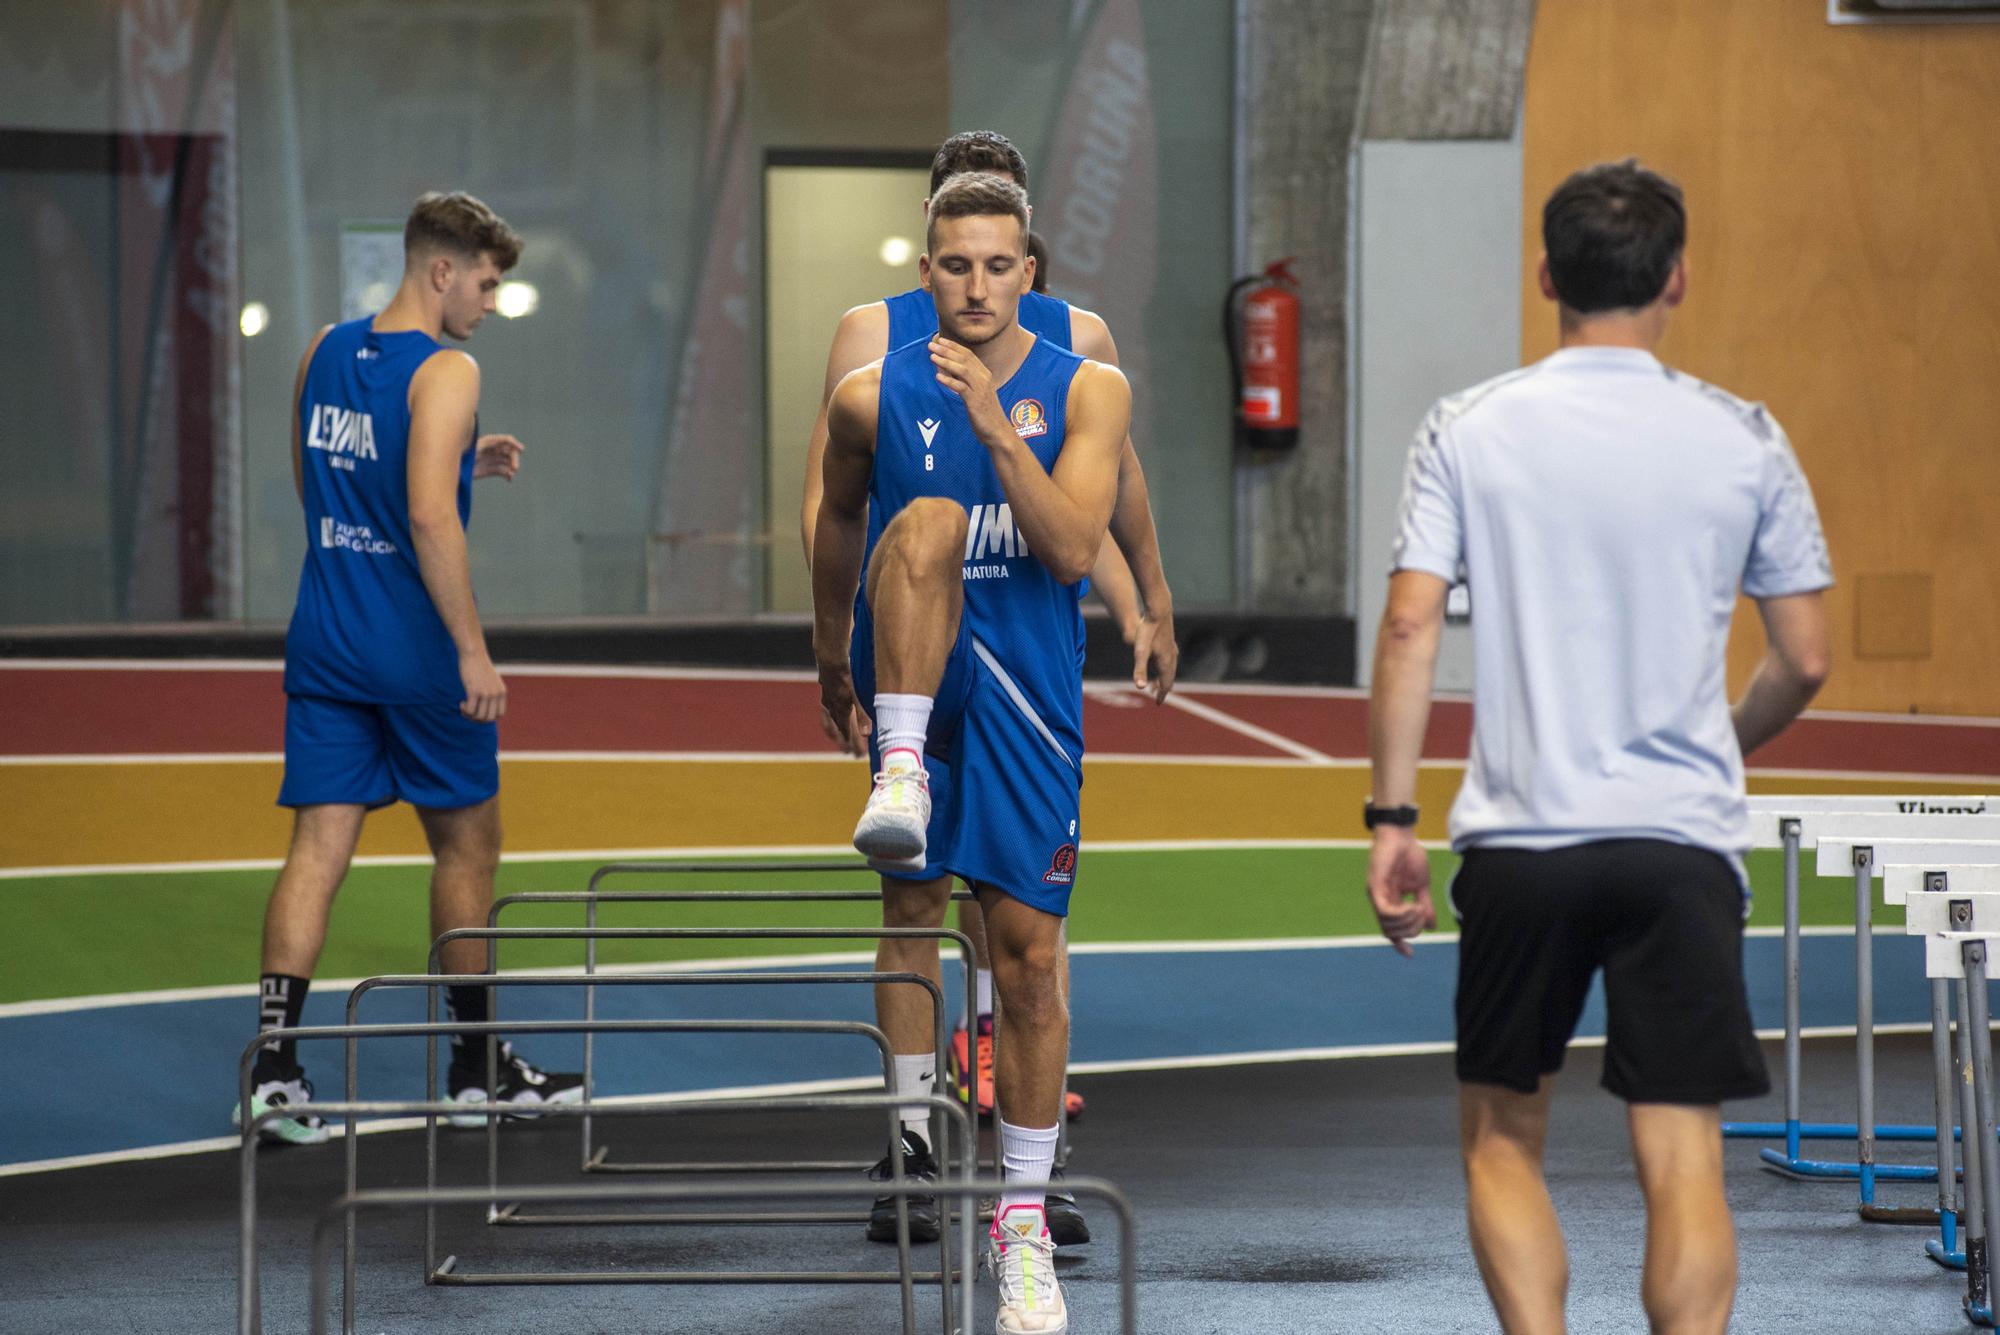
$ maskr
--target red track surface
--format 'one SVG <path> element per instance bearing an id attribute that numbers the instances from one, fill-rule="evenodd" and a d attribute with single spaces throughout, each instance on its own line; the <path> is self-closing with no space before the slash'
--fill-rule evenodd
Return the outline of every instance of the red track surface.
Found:
<path id="1" fill-rule="evenodd" d="M 70 755 L 276 752 L 282 748 L 284 698 L 277 670 L 36 669 L 0 669 L 0 755 Z M 526 669 L 510 674 L 510 707 L 501 736 L 509 752 L 557 751 L 793 753 L 827 749 L 817 725 L 817 691 L 810 681 L 708 677 L 539 676 Z M 1753 758 L 1758 768 L 2000 777 L 2000 727 L 1832 716 L 1805 719 Z M 1276 758 L 1288 753 L 1226 726 L 1106 685 L 1086 695 L 1085 730 L 1092 752 L 1147 755 Z M 1350 695 L 1279 695 L 1204 688 L 1185 698 L 1330 757 L 1356 759 L 1366 756 L 1366 702 Z M 1436 703 L 1425 754 L 1432 759 L 1463 759 L 1470 734 L 1470 707 L 1456 700 Z"/>

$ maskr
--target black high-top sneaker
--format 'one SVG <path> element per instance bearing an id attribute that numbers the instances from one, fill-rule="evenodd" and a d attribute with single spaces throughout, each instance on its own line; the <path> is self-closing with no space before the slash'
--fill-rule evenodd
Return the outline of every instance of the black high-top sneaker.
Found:
<path id="1" fill-rule="evenodd" d="M 449 1099 L 468 1110 L 448 1117 L 451 1126 L 473 1128 L 486 1125 L 485 1104 L 501 1104 L 505 1118 L 532 1118 L 540 1105 L 580 1103 L 583 1095 L 582 1073 L 542 1071 L 514 1052 L 511 1042 L 499 1044 L 496 1089 L 487 1090 L 484 1045 L 480 1043 L 472 1054 L 455 1051 L 448 1073 Z"/>
<path id="2" fill-rule="evenodd" d="M 905 1127 L 901 1135 L 905 1179 L 933 1183 L 939 1179 L 938 1165 L 923 1136 Z M 906 1198 L 911 1243 L 936 1242 L 941 1230 L 939 1206 L 935 1195 L 914 1194 Z M 872 1207 L 866 1236 L 871 1242 L 894 1243 L 897 1239 L 896 1198 L 884 1196 L 875 1200 Z M 887 1155 L 868 1172 L 869 1181 L 888 1182 L 893 1175 L 893 1156 Z"/>

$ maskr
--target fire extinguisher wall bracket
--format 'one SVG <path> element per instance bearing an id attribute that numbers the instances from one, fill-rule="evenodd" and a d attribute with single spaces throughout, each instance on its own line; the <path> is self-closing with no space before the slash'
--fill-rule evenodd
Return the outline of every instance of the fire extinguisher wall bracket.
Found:
<path id="1" fill-rule="evenodd" d="M 1225 298 L 1224 334 L 1230 357 L 1234 398 L 1233 419 L 1237 442 L 1254 451 L 1285 450 L 1296 446 L 1299 438 L 1300 330 L 1300 298 L 1286 258 L 1267 266 L 1262 274 L 1235 280 Z"/>

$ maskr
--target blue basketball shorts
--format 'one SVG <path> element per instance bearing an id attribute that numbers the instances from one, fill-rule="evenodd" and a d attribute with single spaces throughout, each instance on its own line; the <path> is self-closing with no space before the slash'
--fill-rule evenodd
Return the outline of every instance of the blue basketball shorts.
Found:
<path id="1" fill-rule="evenodd" d="M 382 704 L 295 695 L 287 696 L 284 774 L 278 804 L 289 807 L 334 803 L 382 807 L 399 800 L 427 809 L 454 809 L 477 805 L 496 795 L 499 786 L 497 725 L 467 719 L 455 704 Z"/>
<path id="2" fill-rule="evenodd" d="M 977 641 L 963 617 L 933 705 L 925 758 L 933 804 L 927 836 L 927 865 L 921 872 L 889 873 L 899 879 L 927 880 L 950 874 L 976 886 L 989 886 L 1044 912 L 1065 917 L 1079 867 L 1081 748 L 1060 742 L 1002 665 Z M 872 715 L 875 687 L 872 628 L 865 615 L 856 618 L 849 663 L 860 705 Z M 869 758 L 877 771 L 882 761 L 872 733 Z"/>

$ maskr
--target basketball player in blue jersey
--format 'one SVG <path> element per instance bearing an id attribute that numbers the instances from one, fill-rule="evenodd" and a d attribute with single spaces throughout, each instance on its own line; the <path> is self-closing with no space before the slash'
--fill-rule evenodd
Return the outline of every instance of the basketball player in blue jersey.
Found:
<path id="1" fill-rule="evenodd" d="M 485 924 L 500 850 L 496 721 L 505 710 L 506 688 L 488 654 L 471 586 L 466 539 L 474 478 L 515 476 L 524 447 L 510 435 L 475 436 L 481 373 L 472 358 L 439 339 L 466 340 L 493 308 L 500 277 L 519 259 L 520 237 L 484 203 L 468 195 L 430 193 L 418 200 L 405 226 L 405 271 L 397 293 L 381 314 L 323 328 L 301 360 L 295 391 L 292 464 L 306 519 L 307 552 L 286 645 L 286 768 L 278 801 L 296 812 L 290 850 L 270 899 L 264 927 L 260 1020 L 262 1029 L 297 1028 L 334 899 L 350 864 L 367 811 L 404 799 L 415 807 L 436 861 L 431 886 L 431 934 Z M 448 1083 L 451 1099 L 469 1107 L 498 1101 L 514 1108 L 581 1098 L 581 1076 L 538 1071 L 503 1043 L 500 1068 L 489 1086 L 484 1041 L 455 1039 Z M 267 1139 L 310 1144 L 327 1139 L 292 1042 L 274 1038 L 255 1059 L 250 1117 L 283 1105 L 300 1111 L 265 1126 Z M 490 1015 L 486 987 L 448 988 L 452 1017 L 478 1023 Z M 470 975 L 486 968 L 482 943 L 459 940 L 443 952 L 446 971 Z M 484 1119 L 470 1110 L 453 1123 L 478 1126 Z"/>
<path id="2" fill-rule="evenodd" d="M 971 884 L 981 904 L 1000 1008 L 996 1079 L 1002 1157 L 1007 1178 L 1032 1182 L 1049 1176 L 1058 1137 L 1069 1032 L 1060 933 L 1078 870 L 1082 697 L 1079 587 L 1097 558 L 1117 497 L 1119 462 L 1130 424 L 1130 388 L 1117 368 L 1083 358 L 1022 327 L 1016 313 L 1031 282 L 1025 193 L 1011 181 L 975 171 L 951 177 L 933 194 L 921 275 L 934 301 L 939 330 L 843 378 L 829 401 L 822 501 L 812 565 L 815 651 L 827 719 L 851 731 L 859 699 L 870 700 L 880 767 L 854 842 L 876 864 L 914 878 L 885 884 L 885 919 L 918 926 L 942 924 L 951 875 Z M 1069 1329 L 1040 1188 L 1003 1191 L 991 1231 L 1000 1335 L 1061 1335 Z M 895 1047 L 899 1090 L 915 1066 L 932 1061 L 929 1009 L 888 987 L 877 992 L 881 1022 Z M 922 1152 L 923 1110 L 905 1108 L 905 1126 Z"/>
<path id="3" fill-rule="evenodd" d="M 1171 593 L 1164 576 L 1145 478 L 1129 439 L 1121 452 L 1118 498 L 1106 538 L 1090 579 L 1134 653 L 1134 685 L 1163 701 L 1172 688 L 1177 667 Z M 822 462 L 827 434 L 826 401 L 843 376 L 909 342 L 937 332 L 937 309 L 931 293 L 921 287 L 847 311 L 839 325 L 829 356 L 822 407 L 809 444 L 803 493 L 802 534 L 810 565 L 822 488 Z M 977 1032 L 956 1028 L 948 1057 L 960 1093 L 984 1115 L 993 1112 L 993 990 L 978 905 L 960 904 L 958 926 L 972 941 L 978 961 L 975 980 Z M 1115 367 L 1118 351 L 1104 320 L 1046 295 L 1039 267 L 1033 288 L 1022 295 L 1018 319 L 1032 334 Z M 934 192 L 949 176 L 966 171 L 990 172 L 1027 190 L 1027 163 L 1004 134 L 972 130 L 950 136 L 934 155 L 929 188 Z M 936 945 L 925 941 L 889 941 L 878 951 L 878 967 L 887 970 L 936 969 Z M 1049 1222 L 1060 1244 L 1073 1245 L 1089 1241 L 1088 1226 L 1065 1192 L 1049 1200 Z M 884 1242 L 895 1240 L 893 1201 L 880 1201 L 869 1236 Z M 864 709 L 846 730 L 832 730 L 836 740 L 851 735 L 861 748 L 870 725 Z M 1080 1115 L 1082 1098 L 1066 1091 L 1066 1114 Z M 921 1208 L 918 1236 L 929 1233 L 932 1209 Z"/>

